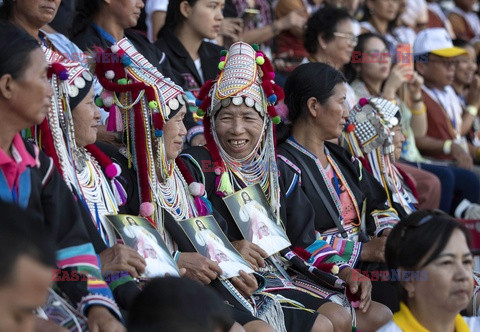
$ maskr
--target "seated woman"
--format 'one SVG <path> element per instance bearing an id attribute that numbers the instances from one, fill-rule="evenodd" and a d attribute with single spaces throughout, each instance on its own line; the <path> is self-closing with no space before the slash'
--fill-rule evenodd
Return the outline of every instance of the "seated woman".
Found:
<path id="1" fill-rule="evenodd" d="M 271 271 L 276 271 L 273 275 L 283 283 L 286 290 L 290 287 L 296 291 L 300 301 L 307 300 L 302 293 L 307 289 L 319 297 L 334 298 L 335 292 L 325 290 L 300 275 L 293 275 L 293 285 L 286 284 L 285 271 L 278 268 L 278 255 L 270 256 L 266 261 L 266 249 L 244 240 L 222 197 L 231 194 L 251 185 L 261 184 L 264 193 L 273 210 L 274 220 L 281 226 L 285 225 L 287 231 L 296 223 L 311 218 L 314 214 L 313 209 L 297 184 L 297 179 L 288 168 L 279 180 L 275 150 L 274 123 L 280 118 L 276 115 L 274 106 L 277 96 L 281 97 L 282 91 L 273 81 L 270 62 L 261 51 L 255 51 L 250 45 L 243 43 L 236 43 L 229 49 L 224 67 L 217 81 L 206 84 L 201 90 L 199 98 L 204 98 L 200 106 L 200 110 L 205 110 L 204 124 L 207 143 L 206 147 L 195 147 L 186 151 L 184 155 L 186 159 L 201 167 L 192 167 L 192 171 L 196 171 L 198 178 L 204 178 L 206 192 L 213 205 L 229 223 L 228 234 L 233 243 L 243 256 L 256 268 L 260 270 L 266 267 Z M 327 243 L 322 243 L 322 254 L 317 256 L 315 263 L 327 262 L 336 263 L 340 266 L 339 277 L 347 282 L 349 288 L 362 293 L 360 309 L 356 311 L 358 327 L 363 330 L 374 330 L 382 320 L 388 317 L 388 310 L 374 302 L 370 308 L 370 282 L 350 282 L 356 278 L 356 273 Z M 335 327 L 350 325 L 343 309 L 331 303 L 326 303 L 317 310 L 332 320 Z M 378 315 L 372 318 L 374 311 Z"/>
<path id="2" fill-rule="evenodd" d="M 352 61 L 346 68 L 345 74 L 358 98 L 365 97 L 379 97 L 389 100 L 395 100 L 400 109 L 402 120 L 402 128 L 406 138 L 405 149 L 416 150 L 415 139 L 412 126 L 418 131 L 424 130 L 427 123 L 427 119 L 421 93 L 421 87 L 423 83 L 423 78 L 413 71 L 409 63 L 401 63 L 394 64 L 387 46 L 388 42 L 381 36 L 373 33 L 367 33 L 359 36 L 359 41 L 352 54 L 361 54 L 364 61 Z M 397 158 L 395 164 L 399 169 L 407 174 L 413 181 L 417 191 L 420 209 L 431 209 L 438 208 L 442 192 L 439 179 L 433 174 L 401 161 Z M 451 199 L 452 192 L 448 192 L 443 199 Z"/>
<path id="3" fill-rule="evenodd" d="M 36 147 L 24 142 L 20 135 L 20 131 L 42 123 L 51 105 L 53 92 L 47 77 L 48 69 L 44 54 L 37 41 L 22 30 L 2 20 L 0 27 L 0 106 L 2 144 L 0 152 L 2 156 L 0 194 L 2 200 L 14 202 L 38 215 L 54 239 L 55 243 L 58 267 L 64 269 L 67 276 L 85 272 L 88 276 L 88 281 L 59 281 L 57 284 L 79 311 L 88 318 L 88 324 L 91 330 L 106 331 L 124 331 L 119 310 L 108 287 L 101 277 L 98 260 L 78 208 L 71 193 L 55 167 L 54 162 Z"/>
<path id="4" fill-rule="evenodd" d="M 418 191 L 425 190 L 425 185 L 420 184 L 428 182 L 429 187 L 432 183 L 428 178 L 421 174 L 417 176 L 410 171 L 412 167 L 433 173 L 441 180 L 440 208 L 445 212 L 453 214 L 456 208 L 462 200 L 473 202 L 478 202 L 480 191 L 480 183 L 477 176 L 472 172 L 452 165 L 448 166 L 436 164 L 422 156 L 416 144 L 415 137 L 425 135 L 428 129 L 427 114 L 421 92 L 422 78 L 414 71 L 412 80 L 408 82 L 409 67 L 398 64 L 392 68 L 386 41 L 379 35 L 370 33 L 359 36 L 359 42 L 354 52 L 373 56 L 377 53 L 382 61 L 349 64 L 347 75 L 353 80 L 351 84 L 358 97 L 382 97 L 391 100 L 395 100 L 400 107 L 402 128 L 406 141 L 403 147 L 401 157 L 404 162 L 400 166 L 408 175 L 412 175 L 413 179 L 417 186 Z M 401 87 L 407 82 L 407 95 Z M 420 200 L 425 193 L 419 192 Z M 408 163 L 408 169 L 403 166 Z"/>
<path id="5" fill-rule="evenodd" d="M 38 127 L 36 139 L 41 143 L 40 148 L 52 158 L 75 196 L 79 198 L 80 208 L 84 212 L 85 225 L 89 233 L 96 252 L 100 255 L 102 270 L 110 277 L 117 272 L 128 272 L 133 278 L 138 278 L 145 270 L 145 260 L 130 247 L 117 243 L 116 231 L 105 216 L 118 213 L 137 214 L 139 203 L 135 196 L 128 197 L 122 184 L 132 173 L 127 167 L 121 176 L 122 169 L 108 157 L 94 144 L 97 138 L 100 115 L 94 101 L 93 83 L 94 79 L 93 75 L 79 63 L 70 62 L 62 58 L 55 52 L 46 52 L 48 61 L 55 63 L 57 59 L 64 62 L 54 64 L 58 67 L 63 68 L 68 75 L 66 82 L 57 74 L 50 79 L 54 88 L 54 102 L 47 115 L 47 121 Z M 121 308 L 127 310 L 133 298 L 139 291 L 130 277 L 116 278 L 110 285 Z M 68 87 L 68 99 L 64 101 L 64 86 Z M 113 97 L 102 94 L 104 100 L 112 102 Z"/>
<path id="6" fill-rule="evenodd" d="M 316 211 L 313 219 L 298 219 L 287 228 L 287 233 L 293 245 L 304 247 L 314 255 L 323 255 L 318 245 L 324 240 L 337 249 L 341 257 L 352 267 L 369 270 L 385 269 L 380 263 L 384 263 L 384 247 L 388 233 L 398 219 L 397 212 L 386 205 L 387 198 L 382 187 L 362 166 L 360 162 L 337 145 L 326 141 L 340 137 L 348 116 L 348 109 L 345 102 L 346 95 L 345 78 L 339 71 L 323 63 L 309 63 L 297 67 L 288 78 L 285 87 L 285 102 L 289 109 L 288 118 L 289 123 L 279 139 L 283 143 L 278 146 L 280 175 L 285 169 L 295 172 L 301 182 L 301 188 Z M 393 310 L 397 306 L 393 290 L 388 283 L 373 281 L 372 299 L 388 305 Z"/>
<path id="7" fill-rule="evenodd" d="M 476 317 L 461 317 L 460 312 L 466 308 L 472 297 L 473 289 L 473 258 L 469 248 L 469 235 L 466 228 L 448 215 L 440 211 L 423 210 L 415 212 L 397 224 L 388 237 L 385 253 L 388 265 L 392 273 L 396 272 L 398 290 L 401 300 L 400 311 L 394 314 L 393 320 L 381 328 L 379 332 L 426 331 L 438 332 L 453 331 L 480 331 L 480 319 Z"/>
<path id="8" fill-rule="evenodd" d="M 342 144 L 352 155 L 361 160 L 363 165 L 384 188 L 388 201 L 388 205 L 395 209 L 401 217 L 405 217 L 415 211 L 418 202 L 413 193 L 414 188 L 411 180 L 394 165 L 394 161 L 400 156 L 404 139 L 400 123 L 401 121 L 400 108 L 393 103 L 381 98 L 361 98 L 358 104 L 350 110 L 350 114 L 345 126 L 343 135 Z"/>
<path id="9" fill-rule="evenodd" d="M 304 40 L 304 46 L 309 55 L 308 62 L 319 62 L 328 64 L 341 71 L 343 67 L 351 61 L 352 57 L 352 52 L 357 43 L 356 33 L 354 30 L 354 21 L 347 10 L 336 6 L 327 5 L 312 14 L 308 20 Z M 346 102 L 349 108 L 353 107 L 357 100 L 355 93 L 348 83 L 346 86 L 347 92 Z"/>
<path id="10" fill-rule="evenodd" d="M 92 49 L 96 46 L 103 48 L 107 48 L 124 38 L 127 38 L 135 49 L 140 53 L 157 69 L 165 76 L 176 82 L 182 81 L 182 77 L 177 77 L 170 64 L 169 59 L 159 48 L 150 43 L 146 37 L 129 28 L 135 27 L 140 16 L 141 11 L 144 6 L 144 0 L 138 0 L 125 2 L 117 0 L 106 2 L 102 0 L 80 0 L 77 5 L 77 14 L 73 26 L 72 41 L 85 51 Z M 191 128 L 196 125 L 191 114 L 188 112 L 185 121 L 187 127 Z"/>
<path id="11" fill-rule="evenodd" d="M 164 27 L 160 30 L 159 37 L 155 44 L 160 50 L 164 51 L 170 62 L 175 75 L 179 80 L 175 82 L 185 89 L 193 105 L 195 101 L 195 96 L 205 81 L 215 78 L 219 72 L 217 61 L 223 47 L 207 41 L 214 39 L 218 36 L 219 29 L 223 21 L 222 6 L 220 1 L 214 3 L 207 0 L 171 0 L 168 4 L 167 14 Z M 187 141 L 192 147 L 205 144 L 201 119 L 193 115 L 199 124 L 189 129 L 187 135 Z"/>

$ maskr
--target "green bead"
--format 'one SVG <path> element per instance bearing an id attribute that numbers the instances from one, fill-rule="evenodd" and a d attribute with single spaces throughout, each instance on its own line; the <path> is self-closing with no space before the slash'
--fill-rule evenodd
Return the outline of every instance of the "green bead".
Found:
<path id="1" fill-rule="evenodd" d="M 256 57 L 256 63 L 261 66 L 262 65 L 265 63 L 265 59 L 266 58 L 260 56 Z"/>
<path id="2" fill-rule="evenodd" d="M 197 116 L 202 117 L 205 115 L 205 111 L 199 108 L 198 108 L 196 112 Z"/>
<path id="3" fill-rule="evenodd" d="M 259 45 L 255 43 L 251 45 L 254 50 L 257 51 L 259 50 Z"/>
<path id="4" fill-rule="evenodd" d="M 122 78 L 118 80 L 117 83 L 121 85 L 127 85 L 128 82 L 126 78 Z"/>
<path id="5" fill-rule="evenodd" d="M 276 116 L 272 118 L 272 122 L 276 125 L 280 124 L 281 122 L 281 117 L 277 115 L 278 116 Z"/>
<path id="6" fill-rule="evenodd" d="M 224 70 L 225 66 L 225 62 L 223 61 L 221 61 L 218 65 L 218 69 L 220 70 Z"/>
<path id="7" fill-rule="evenodd" d="M 221 50 L 220 53 L 221 56 L 226 56 L 228 52 L 227 50 Z"/>
<path id="8" fill-rule="evenodd" d="M 103 102 L 101 97 L 97 97 L 95 100 L 95 103 L 97 107 L 101 107 L 103 106 Z"/>
<path id="9" fill-rule="evenodd" d="M 149 104 L 149 108 L 152 109 L 157 109 L 158 107 L 158 103 L 155 101 L 150 101 Z"/>

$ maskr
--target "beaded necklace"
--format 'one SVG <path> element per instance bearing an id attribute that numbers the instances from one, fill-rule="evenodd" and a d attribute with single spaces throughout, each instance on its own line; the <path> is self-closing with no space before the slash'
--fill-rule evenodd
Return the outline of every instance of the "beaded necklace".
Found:
<path id="1" fill-rule="evenodd" d="M 155 202 L 159 208 L 156 209 L 155 220 L 157 229 L 162 235 L 167 246 L 172 252 L 177 250 L 177 245 L 169 233 L 165 229 L 164 224 L 163 211 L 168 212 L 178 222 L 190 218 L 197 217 L 198 213 L 195 206 L 193 198 L 190 194 L 187 182 L 176 165 L 173 162 L 173 174 L 164 181 L 156 181 L 153 185 L 153 194 Z"/>
<path id="2" fill-rule="evenodd" d="M 98 163 L 91 155 L 91 154 L 82 147 L 77 147 L 74 156 L 77 160 L 75 165 L 83 164 L 83 167 L 77 167 L 76 172 L 78 182 L 80 186 L 81 193 L 91 214 L 98 231 L 107 245 L 110 246 L 114 244 L 116 238 L 115 231 L 107 220 L 103 217 L 108 214 L 118 214 L 118 207 L 115 198 L 105 177 Z M 79 158 L 83 158 L 80 162 Z"/>
<path id="3" fill-rule="evenodd" d="M 262 131 L 257 143 L 251 153 L 245 157 L 240 159 L 232 158 L 222 147 L 219 141 L 215 128 L 215 121 L 212 122 L 212 130 L 214 140 L 219 150 L 220 155 L 228 171 L 230 180 L 234 188 L 243 188 L 247 186 L 259 183 L 267 199 L 271 204 L 277 219 L 277 224 L 280 224 L 280 187 L 278 181 L 278 173 L 274 172 L 277 168 L 275 160 L 274 142 L 272 124 L 266 115 L 263 120 Z"/>

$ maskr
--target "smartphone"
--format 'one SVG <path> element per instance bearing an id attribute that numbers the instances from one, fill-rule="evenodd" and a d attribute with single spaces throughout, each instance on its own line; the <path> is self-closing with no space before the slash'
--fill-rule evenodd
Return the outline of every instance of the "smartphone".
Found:
<path id="1" fill-rule="evenodd" d="M 244 26 L 246 26 L 251 22 L 255 21 L 260 13 L 260 10 L 255 8 L 246 8 L 245 11 L 242 16 Z"/>
<path id="2" fill-rule="evenodd" d="M 397 65 L 408 66 L 411 68 L 411 74 L 408 75 L 407 78 L 410 82 L 413 76 L 414 66 L 414 57 L 412 51 L 411 45 L 409 44 L 398 44 L 395 51 L 396 55 L 396 61 Z"/>

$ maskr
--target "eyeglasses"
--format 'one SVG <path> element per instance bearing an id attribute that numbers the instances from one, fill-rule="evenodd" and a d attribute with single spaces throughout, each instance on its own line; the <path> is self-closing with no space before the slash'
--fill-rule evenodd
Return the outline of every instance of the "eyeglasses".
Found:
<path id="1" fill-rule="evenodd" d="M 353 34 L 340 32 L 333 32 L 333 35 L 340 38 L 344 38 L 348 41 L 354 46 L 356 46 L 358 41 L 358 37 Z"/>

